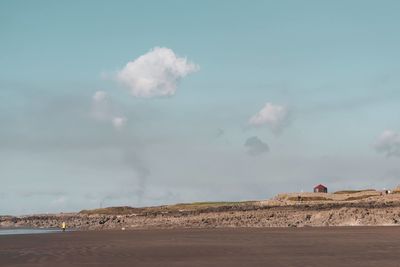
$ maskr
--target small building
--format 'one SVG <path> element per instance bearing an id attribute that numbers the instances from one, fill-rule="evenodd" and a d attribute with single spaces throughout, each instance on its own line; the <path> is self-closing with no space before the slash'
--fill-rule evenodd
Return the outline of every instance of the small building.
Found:
<path id="1" fill-rule="evenodd" d="M 326 193 L 328 192 L 328 188 L 325 186 L 321 184 L 320 184 L 314 187 L 314 193 Z"/>

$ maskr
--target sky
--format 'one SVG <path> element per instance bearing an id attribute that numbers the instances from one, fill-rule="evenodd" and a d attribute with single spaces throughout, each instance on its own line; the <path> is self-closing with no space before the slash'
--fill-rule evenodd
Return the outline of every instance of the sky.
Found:
<path id="1" fill-rule="evenodd" d="M 281 192 L 311 191 L 316 184 L 325 184 L 329 190 L 368 188 L 383 189 L 397 187 L 400 176 L 400 48 L 400 2 L 387 0 L 289 1 L 44 1 L 1 0 L 0 9 L 0 214 L 24 214 L 69 211 L 120 205 L 142 206 L 199 201 L 233 201 L 271 198 Z"/>

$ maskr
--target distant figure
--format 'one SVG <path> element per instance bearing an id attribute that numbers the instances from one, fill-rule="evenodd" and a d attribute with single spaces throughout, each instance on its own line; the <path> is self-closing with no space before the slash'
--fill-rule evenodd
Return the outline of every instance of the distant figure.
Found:
<path id="1" fill-rule="evenodd" d="M 64 222 L 62 222 L 62 231 L 65 232 L 66 228 L 66 223 Z"/>

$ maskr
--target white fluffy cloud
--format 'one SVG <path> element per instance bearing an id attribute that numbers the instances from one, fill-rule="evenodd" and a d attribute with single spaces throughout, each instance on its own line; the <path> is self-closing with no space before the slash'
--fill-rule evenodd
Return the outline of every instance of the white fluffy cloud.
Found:
<path id="1" fill-rule="evenodd" d="M 185 58 L 179 57 L 170 48 L 156 47 L 154 49 L 132 61 L 127 63 L 125 67 L 117 73 L 117 80 L 129 88 L 132 95 L 136 97 L 142 97 L 147 98 L 160 96 L 171 96 L 175 94 L 178 82 L 187 75 L 198 70 L 199 69 L 198 65 L 190 62 Z"/>
<path id="2" fill-rule="evenodd" d="M 119 130 L 120 130 L 126 125 L 127 119 L 124 117 L 115 117 L 112 119 L 112 123 L 115 128 Z"/>
<path id="3" fill-rule="evenodd" d="M 107 93 L 103 91 L 96 91 L 94 95 L 93 96 L 93 100 L 96 102 L 100 102 L 105 101 L 107 97 Z"/>
<path id="4" fill-rule="evenodd" d="M 377 139 L 374 145 L 375 150 L 378 152 L 386 154 L 386 156 L 390 157 L 393 156 L 400 157 L 400 133 L 390 130 L 385 130 Z"/>
<path id="5" fill-rule="evenodd" d="M 266 103 L 264 107 L 256 114 L 249 119 L 249 124 L 253 126 L 258 127 L 266 125 L 276 134 L 280 133 L 283 129 L 288 124 L 289 120 L 289 114 L 288 109 L 284 106 L 279 105 L 275 105 L 271 103 Z"/>
<path id="6" fill-rule="evenodd" d="M 96 91 L 92 98 L 92 105 L 91 116 L 95 119 L 100 121 L 111 122 L 111 123 L 115 129 L 120 130 L 125 126 L 127 122 L 127 118 L 123 116 L 118 115 L 113 106 L 110 97 L 106 92 L 102 91 Z"/>

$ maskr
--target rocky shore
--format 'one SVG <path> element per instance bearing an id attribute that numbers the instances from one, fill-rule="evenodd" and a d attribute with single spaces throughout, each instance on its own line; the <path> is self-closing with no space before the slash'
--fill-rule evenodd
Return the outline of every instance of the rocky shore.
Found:
<path id="1" fill-rule="evenodd" d="M 342 200 L 335 199 L 334 194 L 325 194 L 321 196 L 314 194 L 310 195 L 318 200 L 311 200 L 308 195 L 296 195 L 295 199 L 292 194 L 280 195 L 273 200 L 232 203 L 197 203 L 145 208 L 122 207 L 83 211 L 76 213 L 22 216 L 15 217 L 11 216 L 0 216 L 0 228 L 17 227 L 55 228 L 60 226 L 64 220 L 69 228 L 84 230 L 117 229 L 143 229 L 166 228 L 218 228 L 241 227 L 290 227 L 323 226 L 400 225 L 400 194 L 386 195 L 366 193 L 362 192 L 357 195 L 352 194 L 352 199 L 348 200 L 350 196 L 340 196 Z"/>

